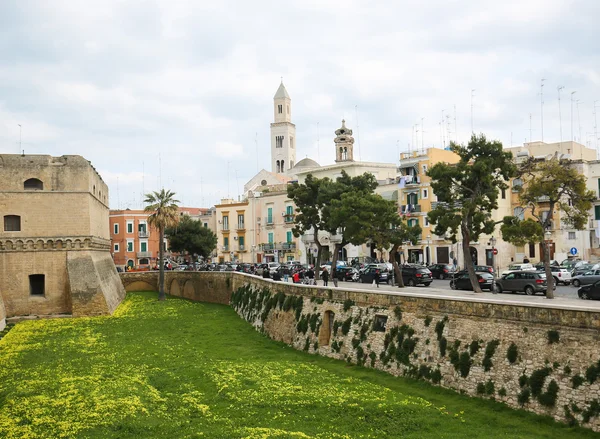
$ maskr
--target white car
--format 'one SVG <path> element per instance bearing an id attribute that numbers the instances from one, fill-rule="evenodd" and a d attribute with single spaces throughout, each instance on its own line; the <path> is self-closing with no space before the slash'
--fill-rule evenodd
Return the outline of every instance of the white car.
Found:
<path id="1" fill-rule="evenodd" d="M 508 269 L 503 272 L 502 273 L 502 277 L 503 276 L 516 271 L 536 271 L 536 268 L 530 263 L 523 263 L 519 264 L 511 264 L 508 268 Z"/>

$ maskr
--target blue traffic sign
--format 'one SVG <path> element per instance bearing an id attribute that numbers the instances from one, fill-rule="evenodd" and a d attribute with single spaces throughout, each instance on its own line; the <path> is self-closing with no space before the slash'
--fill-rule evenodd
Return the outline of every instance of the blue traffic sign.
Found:
<path id="1" fill-rule="evenodd" d="M 570 254 L 572 255 L 576 255 L 578 251 L 577 252 L 577 248 L 573 247 L 570 250 Z"/>

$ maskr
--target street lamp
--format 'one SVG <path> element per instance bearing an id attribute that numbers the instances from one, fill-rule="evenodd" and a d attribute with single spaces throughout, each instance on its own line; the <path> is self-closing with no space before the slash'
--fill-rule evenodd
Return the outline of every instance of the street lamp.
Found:
<path id="1" fill-rule="evenodd" d="M 546 249 L 546 255 L 548 263 L 550 263 L 550 244 L 552 232 L 551 234 L 550 230 L 547 230 L 545 233 L 546 241 L 545 239 Z"/>
<path id="2" fill-rule="evenodd" d="M 496 250 L 495 247 L 497 241 L 495 237 L 493 236 L 491 236 L 490 241 L 490 243 L 492 247 L 492 265 L 494 277 L 496 277 L 498 271 L 496 266 L 495 259 Z"/>

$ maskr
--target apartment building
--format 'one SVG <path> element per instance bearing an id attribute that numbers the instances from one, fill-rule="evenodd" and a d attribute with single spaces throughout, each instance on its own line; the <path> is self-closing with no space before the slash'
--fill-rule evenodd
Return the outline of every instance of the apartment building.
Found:
<path id="1" fill-rule="evenodd" d="M 247 222 L 250 210 L 248 201 L 243 201 L 239 202 L 232 199 L 222 199 L 220 204 L 215 205 L 217 248 L 215 254 L 219 263 L 230 262 L 251 262 L 251 258 L 249 250 L 254 242 L 247 242 L 247 231 L 246 227 L 252 223 Z"/>

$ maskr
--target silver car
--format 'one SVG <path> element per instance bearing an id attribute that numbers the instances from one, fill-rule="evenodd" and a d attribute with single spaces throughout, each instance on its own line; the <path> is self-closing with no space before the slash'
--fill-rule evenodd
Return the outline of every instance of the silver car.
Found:
<path id="1" fill-rule="evenodd" d="M 591 270 L 581 275 L 576 276 L 572 278 L 572 285 L 576 287 L 580 287 L 582 285 L 587 285 L 592 284 L 600 280 L 600 268 L 595 270 Z"/>

